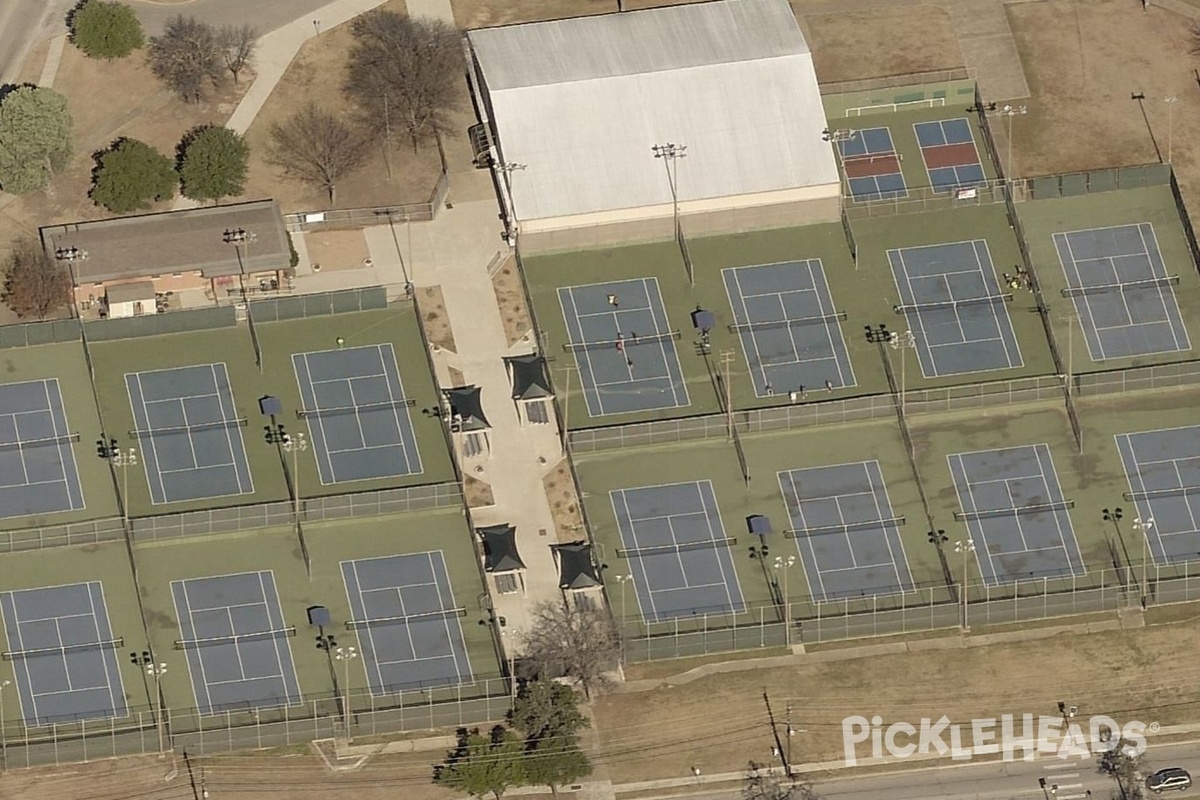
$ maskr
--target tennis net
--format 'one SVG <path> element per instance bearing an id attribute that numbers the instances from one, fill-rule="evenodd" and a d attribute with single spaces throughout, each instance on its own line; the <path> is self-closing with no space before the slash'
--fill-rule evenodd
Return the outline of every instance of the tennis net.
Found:
<path id="1" fill-rule="evenodd" d="M 1002 509 L 993 509 L 964 512 L 955 512 L 954 517 L 956 521 L 962 521 L 1010 517 L 1014 517 L 1065 510 L 1074 508 L 1074 501 L 1066 500 L 1059 502 L 1029 505 Z"/>
<path id="2" fill-rule="evenodd" d="M 467 608 L 459 607 L 422 613 L 400 616 L 350 620 L 346 621 L 345 626 L 348 630 L 358 630 L 384 626 L 405 626 L 428 621 L 434 621 L 465 617 L 467 616 Z"/>
<path id="3" fill-rule="evenodd" d="M 46 447 L 51 447 L 80 441 L 80 434 L 77 432 L 61 436 L 44 438 L 0 443 L 0 451 L 17 450 Z"/>
<path id="4" fill-rule="evenodd" d="M 284 628 L 259 632 L 186 640 L 176 640 L 174 646 L 176 650 L 191 650 L 214 646 L 231 645 L 238 645 L 242 643 L 286 638 L 296 636 L 297 631 L 295 626 L 289 626 Z"/>
<path id="5" fill-rule="evenodd" d="M 1061 290 L 1062 296 L 1069 298 L 1114 292 L 1119 293 L 1132 290 L 1147 289 L 1176 285 L 1180 283 L 1180 275 L 1168 275 L 1119 283 L 1065 288 Z"/>
<path id="6" fill-rule="evenodd" d="M 950 310 L 956 310 L 960 307 L 966 307 L 980 305 L 999 305 L 1013 300 L 1013 296 L 1010 292 L 1001 294 L 957 300 L 939 301 L 924 303 L 902 304 L 894 306 L 894 311 L 898 314 L 917 313 L 925 311 Z"/>
<path id="7" fill-rule="evenodd" d="M 706 549 L 730 548 L 737 543 L 736 537 L 725 537 L 709 539 L 695 542 L 678 543 L 669 545 L 643 547 L 623 549 L 617 547 L 616 552 L 618 557 L 629 559 Z"/>
<path id="8" fill-rule="evenodd" d="M 618 349 L 618 347 L 633 347 L 639 345 L 681 339 L 681 333 L 678 329 L 666 332 L 662 332 L 642 335 L 634 333 L 627 334 L 622 338 L 604 341 L 571 342 L 562 344 L 565 352 L 572 352 L 609 349 Z"/>
<path id="9" fill-rule="evenodd" d="M 244 427 L 248 426 L 248 418 L 233 418 L 223 420 L 197 424 L 153 429 L 130 430 L 128 435 L 132 438 L 147 438 L 158 436 L 181 434 L 188 434 L 196 432 Z"/>
<path id="10" fill-rule="evenodd" d="M 809 538 L 819 536 L 843 534 L 858 531 L 877 530 L 906 525 L 906 516 L 896 516 L 883 519 L 797 529 L 785 530 L 784 535 L 794 539 Z"/>
<path id="11" fill-rule="evenodd" d="M 1140 500 L 1151 500 L 1160 498 L 1177 497 L 1185 497 L 1192 495 L 1200 494 L 1200 486 L 1192 486 L 1190 487 L 1179 487 L 1155 490 L 1150 490 L 1138 492 L 1126 492 L 1123 496 L 1126 501 L 1133 502 Z"/>
<path id="12" fill-rule="evenodd" d="M 741 323 L 732 324 L 727 326 L 730 333 L 750 332 L 754 331 L 798 327 L 807 325 L 826 324 L 847 320 L 847 312 L 836 312 L 832 314 L 812 316 L 781 320 Z"/>
<path id="13" fill-rule="evenodd" d="M 315 417 L 319 417 L 343 415 L 360 415 L 371 411 L 388 410 L 415 406 L 415 399 L 400 399 L 350 406 L 309 409 L 300 409 L 296 411 L 297 418 L 304 419 Z"/>
<path id="14" fill-rule="evenodd" d="M 5 661 L 14 661 L 43 656 L 56 655 L 64 655 L 68 653 L 75 652 L 109 650 L 120 648 L 125 644 L 122 637 L 109 640 L 42 648 L 34 648 L 17 651 L 3 652 L 0 656 Z"/>

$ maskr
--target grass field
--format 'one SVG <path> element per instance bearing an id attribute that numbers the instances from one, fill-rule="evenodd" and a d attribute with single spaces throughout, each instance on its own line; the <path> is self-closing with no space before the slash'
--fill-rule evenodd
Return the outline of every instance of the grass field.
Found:
<path id="1" fill-rule="evenodd" d="M 416 401 L 410 411 L 424 470 L 421 474 L 322 486 L 319 480 L 312 448 L 298 457 L 300 494 L 308 496 L 440 482 L 453 479 L 454 474 L 439 419 L 422 413 L 422 409 L 436 407 L 436 391 L 423 352 L 415 313 L 408 305 L 384 310 L 257 325 L 264 366 L 259 371 L 248 330 L 242 327 L 96 343 L 91 346 L 96 365 L 97 385 L 107 429 L 122 440 L 134 426 L 124 374 L 222 361 L 227 366 L 238 416 L 250 420 L 242 431 L 255 492 L 237 497 L 172 503 L 157 507 L 151 505 L 144 469 L 132 468 L 129 475 L 130 512 L 137 517 L 167 508 L 176 511 L 284 500 L 289 496 L 278 450 L 264 439 L 264 427 L 269 421 L 259 412 L 258 399 L 268 394 L 280 398 L 286 411 L 281 421 L 291 432 L 305 427 L 293 414 L 300 406 L 299 390 L 291 359 L 293 353 L 334 349 L 339 336 L 347 346 L 392 342 L 406 396 Z"/>
<path id="2" fill-rule="evenodd" d="M 96 456 L 96 443 L 102 429 L 90 383 L 82 346 L 77 343 L 63 343 L 20 349 L 13 348 L 0 351 L 0 367 L 3 371 L 3 384 L 53 378 L 58 380 L 70 433 L 80 433 L 80 442 L 74 445 L 74 453 L 86 507 L 80 510 L 29 517 L 17 517 L 0 520 L 0 529 L 26 528 L 114 516 L 119 512 L 108 463 Z"/>

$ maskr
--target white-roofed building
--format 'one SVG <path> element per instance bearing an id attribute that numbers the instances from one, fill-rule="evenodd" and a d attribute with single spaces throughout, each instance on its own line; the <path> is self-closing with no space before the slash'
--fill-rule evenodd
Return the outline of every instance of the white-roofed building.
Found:
<path id="1" fill-rule="evenodd" d="M 837 220 L 839 213 L 839 177 L 832 148 L 822 137 L 826 122 L 810 51 L 786 0 L 720 0 L 712 2 L 469 31 L 467 37 L 472 63 L 472 84 L 503 201 L 526 250 L 559 249 L 672 236 L 673 204 L 667 165 L 674 164 L 681 219 L 689 235 Z M 655 159 L 654 145 L 686 147 L 682 159 Z"/>

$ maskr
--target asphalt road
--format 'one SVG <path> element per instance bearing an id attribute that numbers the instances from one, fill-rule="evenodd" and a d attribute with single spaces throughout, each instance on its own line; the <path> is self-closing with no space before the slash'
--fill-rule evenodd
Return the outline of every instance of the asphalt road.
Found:
<path id="1" fill-rule="evenodd" d="M 65 28 L 65 14 L 70 3 L 59 0 L 0 0 L 0 84 L 9 83 L 16 80 L 25 56 L 34 44 L 51 35 L 50 30 Z"/>
<path id="2" fill-rule="evenodd" d="M 1032 762 L 996 763 L 948 767 L 886 775 L 824 780 L 816 784 L 816 790 L 824 800 L 1011 800 L 1106 800 L 1111 796 L 1117 796 L 1116 785 L 1111 779 L 1096 772 L 1094 759 L 1060 759 L 1051 757 Z M 1153 746 L 1147 753 L 1146 762 L 1151 769 L 1181 766 L 1200 779 L 1200 748 L 1194 744 Z M 709 792 L 701 790 L 690 796 L 699 800 L 742 800 L 741 791 L 729 790 Z M 1200 787 L 1195 787 L 1184 794 L 1176 791 L 1164 793 L 1161 797 L 1186 799 L 1200 797 Z M 1039 778 L 1046 778 L 1047 791 L 1039 787 Z M 1049 788 L 1057 785 L 1057 792 L 1052 795 Z"/>

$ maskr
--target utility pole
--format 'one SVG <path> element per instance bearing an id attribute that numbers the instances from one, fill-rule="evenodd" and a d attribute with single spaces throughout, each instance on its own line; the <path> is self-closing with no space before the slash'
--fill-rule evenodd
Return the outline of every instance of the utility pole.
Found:
<path id="1" fill-rule="evenodd" d="M 1152 517 L 1143 519 L 1139 517 L 1134 519 L 1132 526 L 1141 535 L 1143 548 L 1141 586 L 1141 603 L 1144 611 L 1148 605 L 1148 573 L 1149 551 L 1149 535 L 1154 526 L 1155 521 Z"/>
<path id="2" fill-rule="evenodd" d="M 695 282 L 693 267 L 682 230 L 679 211 L 677 172 L 678 160 L 686 156 L 687 146 L 668 142 L 663 144 L 654 144 L 651 148 L 656 159 L 663 159 L 666 170 L 672 197 L 674 232 L 688 276 L 690 283 L 694 286 Z"/>
<path id="3" fill-rule="evenodd" d="M 1168 109 L 1168 138 L 1167 136 L 1168 152 L 1167 159 L 1168 163 L 1172 163 L 1173 147 L 1173 110 L 1174 104 L 1178 102 L 1178 97 L 1174 96 L 1170 96 L 1163 99 Z"/>
<path id="4" fill-rule="evenodd" d="M 970 632 L 968 612 L 969 605 L 968 590 L 968 577 L 969 557 L 976 549 L 973 539 L 955 541 L 955 550 L 963 555 L 962 589 L 962 628 L 964 632 Z"/>
<path id="5" fill-rule="evenodd" d="M 785 745 L 785 768 L 787 772 L 787 777 L 791 779 L 791 774 L 792 752 L 791 748 L 794 731 L 792 724 L 792 704 L 789 699 L 786 706 L 786 731 L 787 739 Z"/>
<path id="6" fill-rule="evenodd" d="M 1005 167 L 1006 177 L 1010 182 L 1013 180 L 1012 167 L 1013 117 L 1017 115 L 1025 115 L 1027 112 L 1027 107 L 1023 105 L 1019 106 L 1005 105 L 1000 109 L 999 113 L 1007 118 L 1007 155 Z"/>

